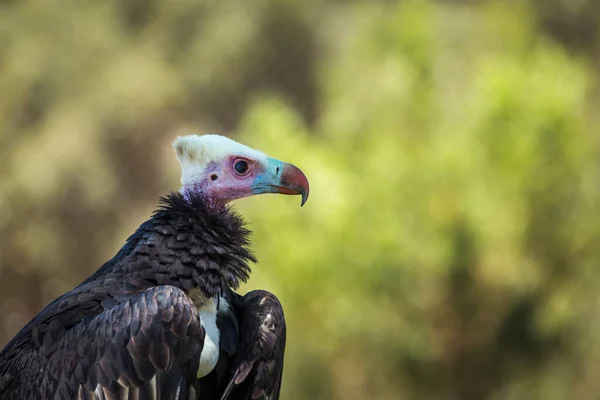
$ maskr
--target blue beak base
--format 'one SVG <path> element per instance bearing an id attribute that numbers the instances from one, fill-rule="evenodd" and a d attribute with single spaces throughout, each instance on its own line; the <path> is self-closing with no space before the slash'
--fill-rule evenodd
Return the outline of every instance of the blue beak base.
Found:
<path id="1" fill-rule="evenodd" d="M 286 163 L 276 159 L 268 158 L 265 172 L 257 175 L 251 187 L 254 194 L 275 193 L 290 195 L 302 195 L 301 207 L 305 204 L 309 195 L 309 184 L 307 178 L 301 170 L 292 164 Z"/>

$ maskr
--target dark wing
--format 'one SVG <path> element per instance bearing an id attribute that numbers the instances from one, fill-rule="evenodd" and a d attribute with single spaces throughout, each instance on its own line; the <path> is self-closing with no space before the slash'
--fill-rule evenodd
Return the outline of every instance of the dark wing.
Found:
<path id="1" fill-rule="evenodd" d="M 286 326 L 282 307 L 279 301 L 273 294 L 260 290 L 247 293 L 243 298 L 234 298 L 233 305 L 238 316 L 240 337 L 238 349 L 232 367 L 232 375 L 222 396 L 221 400 L 246 399 L 264 399 L 272 400 L 279 399 L 281 382 L 283 372 L 286 337 Z"/>
<path id="2" fill-rule="evenodd" d="M 197 310 L 192 302 L 180 289 L 170 286 L 159 286 L 148 289 L 100 313 L 88 315 L 65 333 L 45 355 L 43 349 L 26 351 L 5 376 L 8 381 L 0 391 L 0 399 L 52 398 L 69 399 L 75 398 L 86 399 L 114 399 L 192 398 L 196 396 L 193 388 L 205 333 L 199 321 Z"/>

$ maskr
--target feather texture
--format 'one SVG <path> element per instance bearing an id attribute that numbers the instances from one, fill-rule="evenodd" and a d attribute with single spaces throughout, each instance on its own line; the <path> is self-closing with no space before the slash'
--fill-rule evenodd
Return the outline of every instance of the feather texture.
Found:
<path id="1" fill-rule="evenodd" d="M 185 199 L 179 194 L 172 194 L 162 200 L 159 209 L 129 237 L 122 249 L 95 273 L 76 288 L 53 301 L 22 329 L 0 353 L 0 399 L 93 398 L 170 398 L 178 394 L 179 398 L 196 398 L 199 390 L 195 377 L 205 332 L 199 322 L 197 307 L 185 293 L 192 289 L 199 289 L 207 299 L 226 293 L 248 279 L 250 271 L 249 262 L 256 261 L 248 249 L 249 231 L 245 229 L 242 218 L 229 209 L 210 212 L 200 198 Z"/>
<path id="2" fill-rule="evenodd" d="M 238 316 L 241 335 L 240 342 L 231 369 L 231 375 L 222 395 L 221 400 L 255 400 L 259 399 L 272 400 L 279 399 L 284 360 L 284 355 L 286 340 L 286 326 L 282 307 L 278 299 L 271 293 L 260 290 L 250 292 L 234 303 Z"/>

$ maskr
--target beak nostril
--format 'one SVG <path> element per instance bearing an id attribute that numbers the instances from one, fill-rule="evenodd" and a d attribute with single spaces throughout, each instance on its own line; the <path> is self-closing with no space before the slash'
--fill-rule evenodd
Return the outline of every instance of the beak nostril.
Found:
<path id="1" fill-rule="evenodd" d="M 279 171 L 280 169 L 278 166 L 276 169 L 276 175 L 279 175 Z"/>

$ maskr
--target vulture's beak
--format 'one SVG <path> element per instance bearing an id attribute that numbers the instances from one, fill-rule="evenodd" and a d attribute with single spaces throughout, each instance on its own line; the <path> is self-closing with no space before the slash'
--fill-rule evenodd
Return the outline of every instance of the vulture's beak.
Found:
<path id="1" fill-rule="evenodd" d="M 268 158 L 266 167 L 264 172 L 256 176 L 255 180 L 252 184 L 252 190 L 254 194 L 269 193 L 277 193 L 291 195 L 302 195 L 301 207 L 307 201 L 309 194 L 309 184 L 306 177 L 302 171 L 294 165 L 270 158 Z"/>

